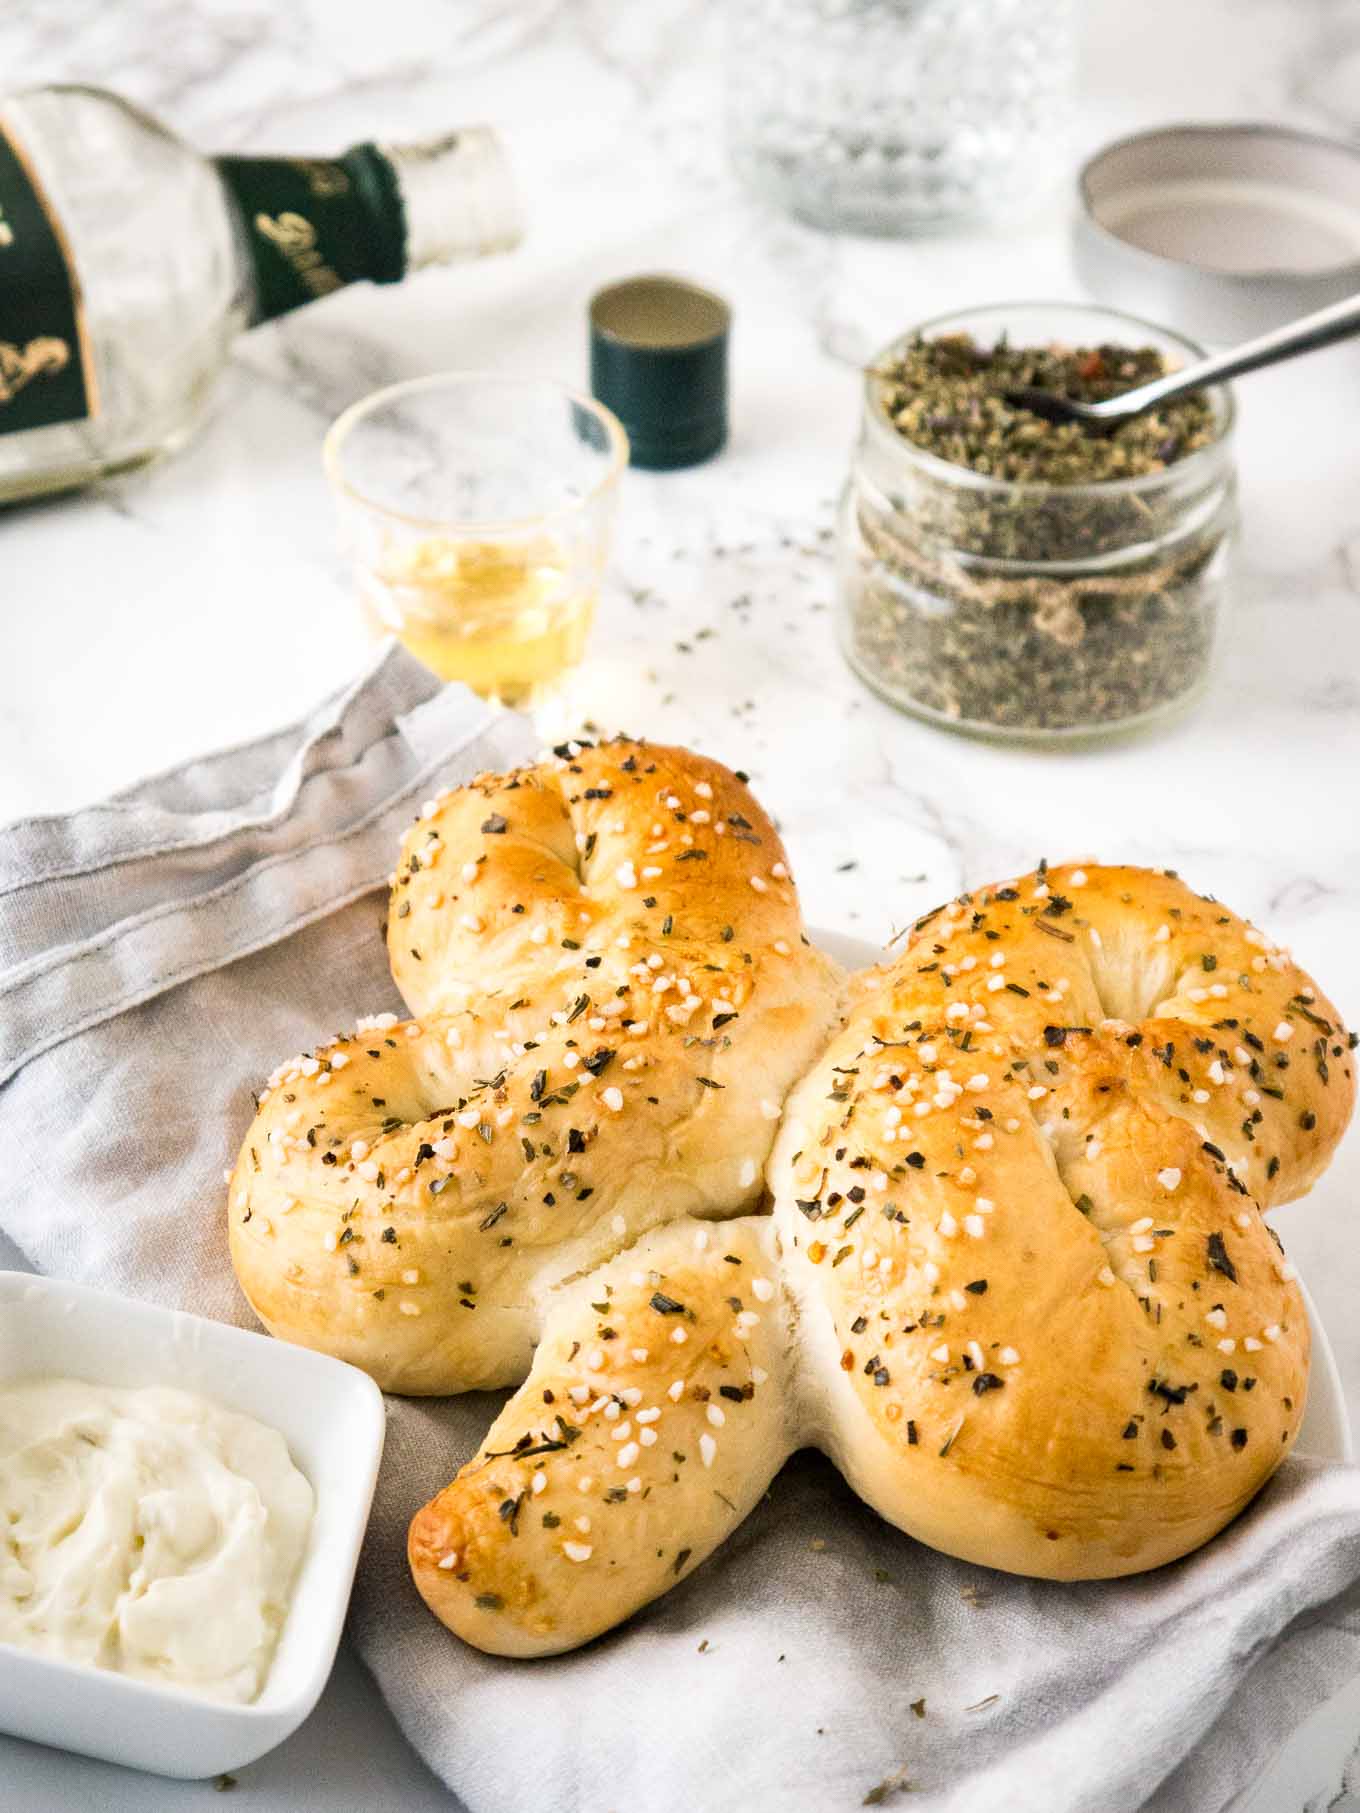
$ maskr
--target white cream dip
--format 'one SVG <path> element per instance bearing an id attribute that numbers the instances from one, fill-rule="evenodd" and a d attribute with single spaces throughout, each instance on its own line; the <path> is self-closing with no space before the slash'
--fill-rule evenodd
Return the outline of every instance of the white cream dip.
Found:
<path id="1" fill-rule="evenodd" d="M 0 1640 L 65 1661 L 89 1664 L 216 1699 L 245 1704 L 257 1697 L 269 1669 L 311 1523 L 315 1498 L 277 1431 L 195 1394 L 169 1388 L 118 1389 L 67 1379 L 39 1378 L 0 1384 Z"/>

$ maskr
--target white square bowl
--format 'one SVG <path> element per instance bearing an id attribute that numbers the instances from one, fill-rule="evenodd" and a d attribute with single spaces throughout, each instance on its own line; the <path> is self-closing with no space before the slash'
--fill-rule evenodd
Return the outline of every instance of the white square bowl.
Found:
<path id="1" fill-rule="evenodd" d="M 381 1394 L 368 1376 L 343 1362 L 254 1333 L 86 1287 L 14 1272 L 0 1272 L 0 1382 L 41 1375 L 77 1378 L 117 1387 L 173 1386 L 205 1396 L 278 1429 L 315 1494 L 314 1518 L 283 1631 L 262 1692 L 250 1705 L 222 1703 L 90 1666 L 62 1663 L 0 1642 L 0 1728 L 14 1735 L 169 1776 L 200 1779 L 248 1764 L 287 1738 L 315 1706 L 334 1662 L 381 1458 L 386 1424 Z"/>

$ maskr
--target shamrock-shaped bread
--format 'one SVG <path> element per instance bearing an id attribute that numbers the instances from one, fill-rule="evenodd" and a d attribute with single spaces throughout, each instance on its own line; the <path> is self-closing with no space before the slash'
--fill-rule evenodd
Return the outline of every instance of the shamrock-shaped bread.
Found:
<path id="1" fill-rule="evenodd" d="M 791 1451 L 820 1446 L 882 1516 L 933 1547 L 1002 1569 L 1058 1579 L 1109 1577 L 1159 1565 L 1203 1543 L 1245 1506 L 1287 1453 L 1305 1412 L 1310 1331 L 1298 1283 L 1261 1211 L 1303 1193 L 1327 1162 L 1354 1105 L 1353 1043 L 1330 1004 L 1269 938 L 1168 873 L 1074 864 L 977 891 L 918 921 L 895 958 L 848 985 L 807 945 L 775 833 L 736 777 L 682 752 L 620 742 L 459 791 L 408 833 L 389 930 L 394 972 L 419 1021 L 360 1034 L 278 1071 L 236 1168 L 231 1211 L 233 1253 L 248 1295 L 274 1331 L 356 1360 L 392 1389 L 438 1391 L 523 1380 L 471 1462 L 412 1522 L 409 1557 L 420 1593 L 450 1629 L 489 1652 L 529 1656 L 567 1649 L 610 1627 L 687 1575 L 749 1512 Z"/>

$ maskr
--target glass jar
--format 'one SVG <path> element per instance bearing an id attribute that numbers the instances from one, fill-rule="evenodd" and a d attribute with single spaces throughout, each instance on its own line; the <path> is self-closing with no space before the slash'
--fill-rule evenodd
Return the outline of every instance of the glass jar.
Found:
<path id="1" fill-rule="evenodd" d="M 1009 217 L 1051 188 L 1062 169 L 1074 87 L 1075 37 L 1073 0 L 743 0 L 728 9 L 727 107 L 729 144 L 737 171 L 757 190 L 808 223 L 833 230 L 893 235 L 979 218 Z"/>
<path id="2" fill-rule="evenodd" d="M 1227 591 L 1237 523 L 1230 395 L 1222 388 L 1209 393 L 1217 438 L 1184 458 L 1144 476 L 1067 486 L 997 479 L 945 461 L 905 440 L 885 412 L 880 371 L 913 339 L 965 333 L 978 344 L 1153 347 L 1173 366 L 1203 356 L 1199 347 L 1175 334 L 1113 310 L 1053 303 L 987 307 L 930 320 L 883 351 L 867 376 L 861 431 L 838 520 L 838 609 L 843 647 L 850 664 L 871 687 L 896 706 L 941 725 L 986 736 L 1035 742 L 1062 741 L 1139 727 L 1185 707 L 1204 689 Z"/>
<path id="3" fill-rule="evenodd" d="M 582 659 L 611 542 L 619 479 L 628 462 L 628 437 L 604 406 L 553 381 L 475 372 L 452 372 L 406 381 L 374 393 L 339 416 L 325 439 L 324 461 L 338 508 L 343 542 L 352 559 L 363 616 L 374 636 L 395 635 L 442 679 L 458 680 L 507 707 L 532 706 Z"/>

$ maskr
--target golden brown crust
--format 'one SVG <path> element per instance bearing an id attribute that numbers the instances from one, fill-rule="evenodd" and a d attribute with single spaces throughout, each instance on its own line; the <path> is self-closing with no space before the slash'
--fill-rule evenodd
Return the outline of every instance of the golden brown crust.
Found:
<path id="1" fill-rule="evenodd" d="M 1259 1209 L 1308 1187 L 1333 1149 L 1354 1101 L 1353 1057 L 1334 1010 L 1285 956 L 1234 916 L 1164 873 L 1074 865 L 977 892 L 919 923 L 895 963 L 858 979 L 851 1020 L 791 1098 L 771 1169 L 787 1275 L 803 1310 L 801 1363 L 820 1438 L 858 1489 L 888 1518 L 932 1545 L 1003 1569 L 1060 1578 L 1095 1578 L 1158 1565 L 1205 1541 L 1247 1502 L 1290 1448 L 1305 1408 L 1310 1333 L 1298 1286 Z"/>
<path id="2" fill-rule="evenodd" d="M 620 742 L 475 783 L 432 804 L 408 836 L 393 888 L 391 963 L 418 1020 L 381 1019 L 274 1073 L 233 1175 L 232 1254 L 249 1297 L 275 1331 L 353 1359 L 393 1389 L 436 1392 L 525 1379 L 472 1463 L 412 1520 L 410 1566 L 430 1609 L 470 1643 L 508 1656 L 553 1653 L 590 1639 L 685 1577 L 749 1510 L 791 1450 L 820 1444 L 882 1515 L 937 1548 L 1025 1575 L 1095 1579 L 1157 1566 L 1202 1544 L 1249 1501 L 1294 1442 L 1305 1408 L 1310 1336 L 1300 1290 L 1261 1211 L 1304 1192 L 1328 1161 L 1354 1107 L 1353 1045 L 1329 1002 L 1268 938 L 1168 873 L 1071 864 L 968 895 L 918 922 L 896 959 L 856 979 L 841 1030 L 835 971 L 806 944 L 779 840 L 738 777 L 685 752 Z M 733 1218 L 759 1203 L 766 1157 L 773 1216 Z"/>
<path id="3" fill-rule="evenodd" d="M 436 1615 L 462 1638 L 494 1653 L 525 1656 L 557 1653 L 608 1629 L 688 1575 L 749 1513 L 786 1457 L 792 1428 L 784 1380 L 788 1334 L 774 1280 L 773 1229 L 767 1217 L 714 1225 L 682 1220 L 658 1231 L 608 1266 L 558 1295 L 549 1313 L 530 1376 L 490 1430 L 479 1454 L 412 1520 L 408 1553 L 416 1585 Z"/>
<path id="4" fill-rule="evenodd" d="M 1323 1165 L 1351 1110 L 1354 1063 L 1334 1011 L 1280 951 L 1167 874 L 1073 866 L 982 891 L 919 923 L 898 959 L 857 979 L 849 1021 L 791 1095 L 770 1168 L 774 1219 L 725 1222 L 703 1254 L 690 1251 L 684 1223 L 663 1230 L 557 1300 L 531 1373 L 472 1464 L 413 1521 L 410 1550 L 416 1581 L 434 1612 L 463 1638 L 493 1653 L 530 1656 L 565 1649 L 610 1627 L 686 1573 L 752 1504 L 787 1452 L 810 1442 L 825 1448 L 860 1494 L 900 1528 L 942 1550 L 1009 1571 L 1056 1579 L 1104 1578 L 1158 1566 L 1204 1543 L 1247 1503 L 1289 1450 L 1305 1411 L 1310 1329 L 1293 1273 L 1261 1216 L 1261 1205 L 1298 1193 Z M 692 1381 L 687 1377 L 652 1454 L 627 1454 L 637 1485 L 608 1499 L 612 1421 L 661 1404 L 651 1289 L 657 1285 L 695 1313 L 701 1389 L 732 1362 L 728 1317 L 762 1348 L 739 1356 L 758 1388 L 737 1417 L 721 1402 L 721 1497 L 693 1460 Z M 561 1450 L 542 1441 L 564 1391 L 589 1392 L 585 1424 Z"/>
<path id="5" fill-rule="evenodd" d="M 420 1019 L 395 1024 L 383 1018 L 280 1068 L 271 1079 L 233 1175 L 229 1216 L 233 1261 L 251 1305 L 276 1334 L 350 1359 L 392 1391 L 440 1393 L 518 1381 L 531 1361 L 540 1294 L 559 1280 L 591 1269 L 649 1229 L 688 1214 L 728 1217 L 756 1204 L 781 1102 L 836 1018 L 840 982 L 833 965 L 808 945 L 780 840 L 742 781 L 718 764 L 687 752 L 621 740 L 478 781 L 434 801 L 408 833 L 394 882 L 388 941 L 395 977 Z"/>

